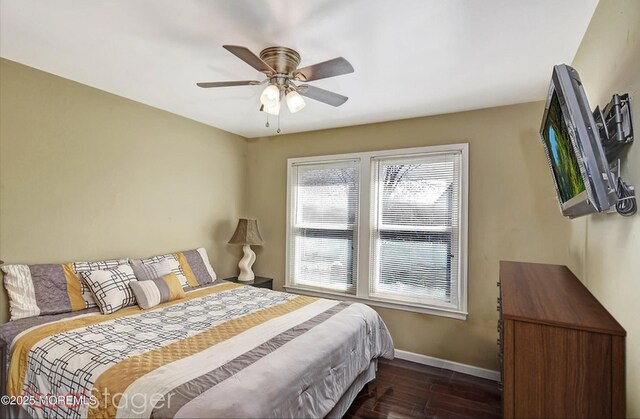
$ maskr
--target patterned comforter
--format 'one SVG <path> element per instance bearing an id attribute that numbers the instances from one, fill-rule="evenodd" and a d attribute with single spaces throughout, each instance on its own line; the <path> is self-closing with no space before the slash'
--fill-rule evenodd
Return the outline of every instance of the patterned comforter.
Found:
<path id="1" fill-rule="evenodd" d="M 14 332 L 10 339 L 10 361 L 7 390 L 13 396 L 23 395 L 23 406 L 32 416 L 65 418 L 80 417 L 100 418 L 113 417 L 323 417 L 329 412 L 358 375 L 368 368 L 373 358 L 393 358 L 393 343 L 384 324 L 375 311 L 364 305 L 296 295 L 230 283 L 189 291 L 186 298 L 169 302 L 149 310 L 129 307 L 110 315 L 69 313 L 63 318 Z"/>

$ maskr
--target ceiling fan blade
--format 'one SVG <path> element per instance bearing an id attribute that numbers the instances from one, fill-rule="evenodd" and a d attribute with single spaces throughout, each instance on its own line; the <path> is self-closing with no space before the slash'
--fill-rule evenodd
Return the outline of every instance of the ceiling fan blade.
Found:
<path id="1" fill-rule="evenodd" d="M 223 47 L 236 56 L 257 70 L 264 73 L 268 75 L 275 74 L 275 70 L 246 47 L 231 45 L 223 45 Z"/>
<path id="2" fill-rule="evenodd" d="M 238 86 L 253 85 L 257 85 L 261 83 L 256 80 L 244 80 L 242 81 L 233 81 L 211 82 L 202 82 L 196 83 L 198 87 L 204 88 L 227 87 Z"/>
<path id="3" fill-rule="evenodd" d="M 354 72 L 354 68 L 347 60 L 342 57 L 337 57 L 337 58 L 298 69 L 294 74 L 296 79 L 302 81 L 310 81 L 352 73 Z"/>
<path id="4" fill-rule="evenodd" d="M 348 97 L 327 90 L 312 86 L 308 85 L 300 85 L 297 89 L 298 93 L 304 96 L 336 107 L 340 106 L 345 103 L 348 99 Z"/>

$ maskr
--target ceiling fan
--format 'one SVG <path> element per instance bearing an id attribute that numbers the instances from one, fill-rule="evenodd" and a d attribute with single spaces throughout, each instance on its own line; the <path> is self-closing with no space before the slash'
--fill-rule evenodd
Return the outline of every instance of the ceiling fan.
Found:
<path id="1" fill-rule="evenodd" d="M 323 89 L 306 84 L 295 84 L 299 82 L 308 82 L 355 72 L 352 66 L 345 58 L 340 57 L 298 69 L 301 59 L 300 53 L 290 48 L 279 46 L 270 47 L 262 50 L 258 56 L 244 46 L 223 45 L 224 48 L 266 76 L 265 81 L 253 80 L 210 82 L 201 82 L 196 85 L 203 88 L 225 87 L 268 84 L 262 93 L 260 99 L 262 105 L 259 110 L 274 115 L 279 115 L 281 102 L 284 97 L 291 114 L 304 108 L 305 103 L 301 95 L 336 107 L 346 103 L 348 97 Z"/>

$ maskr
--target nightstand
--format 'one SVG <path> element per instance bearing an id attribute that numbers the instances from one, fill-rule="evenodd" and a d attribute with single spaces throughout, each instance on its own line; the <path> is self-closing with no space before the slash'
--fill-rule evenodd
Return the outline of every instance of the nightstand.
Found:
<path id="1" fill-rule="evenodd" d="M 224 278 L 224 280 L 236 283 L 253 286 L 255 287 L 262 288 L 273 289 L 273 278 L 271 278 L 256 276 L 253 281 L 238 281 L 238 277 Z"/>

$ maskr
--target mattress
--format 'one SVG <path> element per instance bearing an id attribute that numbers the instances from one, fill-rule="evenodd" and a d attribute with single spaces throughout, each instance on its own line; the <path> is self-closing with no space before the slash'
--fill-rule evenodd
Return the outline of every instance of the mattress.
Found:
<path id="1" fill-rule="evenodd" d="M 129 307 L 108 316 L 91 311 L 16 321 L 0 326 L 0 337 L 7 341 L 9 349 L 7 392 L 16 402 L 20 395 L 23 408 L 34 417 L 69 418 L 125 417 L 129 418 L 200 417 L 323 417 L 330 413 L 357 378 L 370 368 L 371 361 L 379 357 L 392 358 L 394 350 L 392 340 L 384 323 L 374 310 L 363 304 L 308 297 L 230 283 L 220 283 L 213 286 L 189 291 L 186 298 L 169 302 L 149 310 Z"/>

